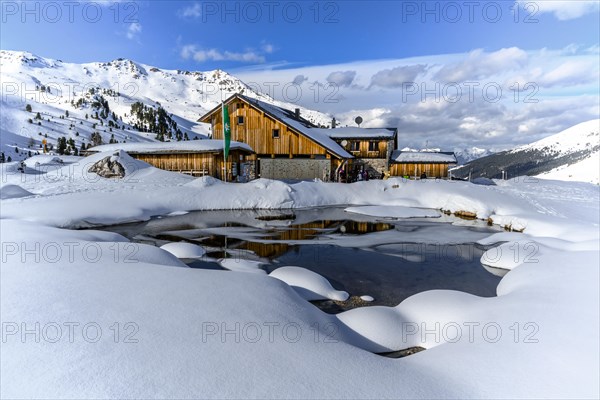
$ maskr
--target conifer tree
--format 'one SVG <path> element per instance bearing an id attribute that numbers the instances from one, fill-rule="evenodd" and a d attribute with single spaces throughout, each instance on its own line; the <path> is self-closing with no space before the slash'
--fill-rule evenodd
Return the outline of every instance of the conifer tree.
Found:
<path id="1" fill-rule="evenodd" d="M 64 137 L 60 137 L 57 141 L 57 152 L 60 156 L 61 155 L 65 154 L 66 148 L 67 150 L 67 145 L 66 138 Z"/>

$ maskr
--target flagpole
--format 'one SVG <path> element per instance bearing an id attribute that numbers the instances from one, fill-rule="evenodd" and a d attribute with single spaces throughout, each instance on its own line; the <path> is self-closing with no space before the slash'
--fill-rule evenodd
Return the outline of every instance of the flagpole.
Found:
<path id="1" fill-rule="evenodd" d="M 231 142 L 231 124 L 229 120 L 229 110 L 227 106 L 223 100 L 223 91 L 221 88 L 221 114 L 223 122 L 223 182 L 227 182 L 227 160 L 229 157 L 229 146 Z"/>
<path id="2" fill-rule="evenodd" d="M 223 158 L 224 162 L 223 169 L 223 181 L 227 183 L 227 161 L 226 140 L 225 111 L 223 95 L 223 90 L 220 83 L 219 82 L 219 86 L 222 106 L 222 123 L 223 127 L 222 131 L 223 135 Z"/>
<path id="3" fill-rule="evenodd" d="M 224 103 L 222 99 L 222 112 L 223 132 L 223 150 L 224 166 L 223 171 L 224 169 L 223 180 L 225 182 L 227 182 L 227 165 L 226 146 L 225 117 L 225 112 Z"/>
<path id="4" fill-rule="evenodd" d="M 223 142 L 224 172 L 223 181 L 226 182 L 227 180 L 227 160 L 229 155 L 231 136 L 231 130 L 229 114 L 228 107 L 222 99 L 222 109 L 223 131 Z"/>

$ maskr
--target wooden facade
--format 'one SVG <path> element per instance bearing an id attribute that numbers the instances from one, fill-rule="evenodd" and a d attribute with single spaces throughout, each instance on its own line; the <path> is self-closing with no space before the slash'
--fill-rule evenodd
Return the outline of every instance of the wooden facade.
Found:
<path id="1" fill-rule="evenodd" d="M 428 178 L 448 178 L 449 163 L 394 163 L 390 165 L 390 176 L 396 176 L 407 177 L 410 179 L 419 178 L 424 172 Z"/>
<path id="2" fill-rule="evenodd" d="M 448 172 L 451 165 L 456 165 L 457 161 L 453 152 L 427 151 L 418 152 L 412 151 L 402 151 L 398 150 L 393 153 L 391 158 L 392 163 L 390 169 L 391 176 L 401 176 L 409 178 L 420 178 L 423 174 L 428 178 L 447 178 L 449 174 Z"/>
<path id="3" fill-rule="evenodd" d="M 86 155 L 94 154 L 99 152 L 114 153 L 122 150 L 135 159 L 143 161 L 157 168 L 169 171 L 182 173 L 194 176 L 211 176 L 220 179 L 224 179 L 223 141 L 201 140 L 191 140 L 193 141 L 136 143 L 115 143 L 97 146 L 86 150 Z M 242 175 L 247 176 L 247 159 L 252 159 L 253 153 L 250 147 L 241 143 L 232 142 L 227 161 L 227 180 L 230 181 Z"/>
<path id="4" fill-rule="evenodd" d="M 136 159 L 146 162 L 154 167 L 169 171 L 177 172 L 195 176 L 211 176 L 216 178 L 223 179 L 224 161 L 222 152 L 154 153 L 141 153 L 129 152 L 130 156 Z M 231 150 L 227 162 L 228 181 L 232 180 L 237 176 L 241 174 L 240 166 L 246 159 L 250 153 L 245 151 L 235 150 Z"/>
<path id="5" fill-rule="evenodd" d="M 294 129 L 270 116 L 243 99 L 235 98 L 229 102 L 228 107 L 231 129 L 231 140 L 247 143 L 255 152 L 258 157 L 268 156 L 273 157 L 313 157 L 319 154 L 331 159 L 331 153 L 321 145 L 313 141 Z M 219 108 L 203 117 L 200 121 L 210 123 L 212 130 L 212 139 L 223 139 L 223 123 L 221 109 Z"/>
<path id="6" fill-rule="evenodd" d="M 388 147 L 394 142 L 384 139 L 351 139 L 345 141 L 349 143 L 345 147 L 350 154 L 357 158 L 388 158 Z M 339 144 L 342 141 L 338 141 Z"/>
<path id="7" fill-rule="evenodd" d="M 270 168 L 263 168 L 263 164 L 268 165 L 265 159 L 280 159 L 279 165 L 285 165 L 278 170 L 285 175 L 286 171 L 290 171 L 288 178 L 297 179 L 305 179 L 322 178 L 325 170 L 328 175 L 335 170 L 347 159 L 352 157 L 347 151 L 325 135 L 317 134 L 321 139 L 325 137 L 329 144 L 325 144 L 317 138 L 306 132 L 315 132 L 318 128 L 293 111 L 287 110 L 236 94 L 224 101 L 228 108 L 231 133 L 231 140 L 245 143 L 253 149 L 256 154 L 246 159 L 255 161 L 255 177 L 262 177 L 280 179 L 273 176 Z M 222 106 L 217 106 L 197 121 L 211 124 L 212 139 L 221 140 L 223 136 L 223 125 Z M 306 163 L 300 163 L 292 161 L 299 159 L 312 160 L 310 159 L 328 160 L 328 166 L 324 168 L 312 168 L 306 168 Z M 303 169 L 296 168 L 295 164 L 304 165 Z M 302 174 L 307 175 L 298 178 Z"/>

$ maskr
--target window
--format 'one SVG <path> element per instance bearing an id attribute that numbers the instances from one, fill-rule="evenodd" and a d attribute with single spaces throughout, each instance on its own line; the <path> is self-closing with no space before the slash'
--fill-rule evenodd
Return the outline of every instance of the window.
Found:
<path id="1" fill-rule="evenodd" d="M 378 147 L 378 142 L 376 141 L 369 141 L 369 145 L 368 150 L 370 152 L 375 152 L 379 150 Z"/>
<path id="2" fill-rule="evenodd" d="M 272 137 L 275 138 L 279 138 L 280 136 L 280 130 L 278 129 L 273 129 L 272 132 Z"/>
<path id="3" fill-rule="evenodd" d="M 350 144 L 350 151 L 359 151 L 360 149 L 360 142 L 356 141 L 352 141 Z"/>
<path id="4" fill-rule="evenodd" d="M 238 116 L 237 119 L 237 124 L 239 125 L 243 125 L 244 123 L 244 116 Z"/>

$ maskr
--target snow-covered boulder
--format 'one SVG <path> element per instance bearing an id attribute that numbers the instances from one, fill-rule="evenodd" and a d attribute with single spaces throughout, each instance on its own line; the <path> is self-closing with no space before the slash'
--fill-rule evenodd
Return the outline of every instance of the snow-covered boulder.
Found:
<path id="1" fill-rule="evenodd" d="M 215 185 L 215 184 L 222 183 L 221 181 L 211 176 L 205 176 L 196 179 L 186 184 L 185 185 L 185 186 L 197 188 L 203 188 Z"/>
<path id="2" fill-rule="evenodd" d="M 184 242 L 174 242 L 163 245 L 160 248 L 172 254 L 179 259 L 185 262 L 192 262 L 203 257 L 206 253 L 205 249 L 195 244 Z"/>
<path id="3" fill-rule="evenodd" d="M 305 268 L 293 266 L 284 266 L 273 271 L 268 275 L 286 283 L 296 290 L 299 295 L 308 301 L 319 300 L 325 300 L 346 301 L 350 295 L 347 292 L 334 289 L 328 280 L 322 276 Z"/>
<path id="4" fill-rule="evenodd" d="M 35 195 L 18 185 L 11 184 L 7 184 L 0 187 L 0 199 L 4 200 L 5 199 L 20 198 Z"/>
<path id="5" fill-rule="evenodd" d="M 222 267 L 231 271 L 250 273 L 261 274 L 266 274 L 266 272 L 259 267 L 264 264 L 258 261 L 236 258 L 225 258 L 219 260 L 219 263 Z"/>

